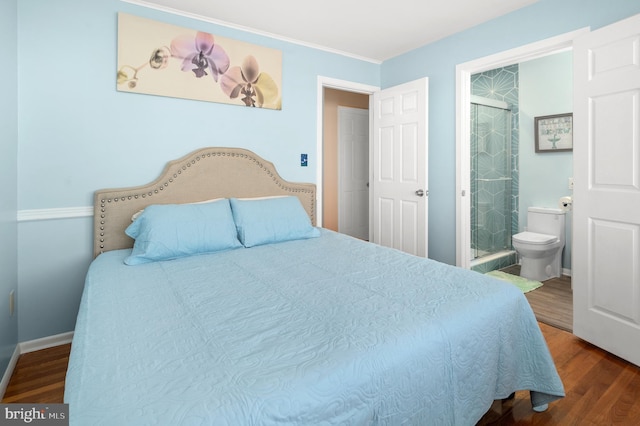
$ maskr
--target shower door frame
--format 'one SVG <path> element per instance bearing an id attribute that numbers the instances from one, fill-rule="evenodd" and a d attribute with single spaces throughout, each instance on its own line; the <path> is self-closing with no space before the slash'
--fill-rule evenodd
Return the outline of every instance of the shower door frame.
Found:
<path id="1" fill-rule="evenodd" d="M 482 258 L 500 253 L 508 253 L 511 249 L 511 237 L 513 229 L 512 225 L 513 211 L 518 206 L 513 206 L 512 196 L 513 192 L 513 179 L 514 167 L 512 163 L 512 155 L 513 133 L 512 124 L 513 116 L 512 106 L 505 101 L 471 95 L 471 104 L 477 107 L 484 107 L 499 110 L 506 115 L 504 122 L 505 139 L 504 144 L 506 153 L 504 159 L 504 171 L 503 176 L 491 178 L 475 178 L 476 198 L 474 207 L 474 200 L 473 181 L 470 181 L 470 191 L 469 195 L 471 200 L 470 213 L 471 236 L 470 243 L 470 259 L 480 261 Z M 503 247 L 496 248 L 493 241 L 490 248 L 483 255 L 478 255 L 478 251 L 485 250 L 480 248 L 478 242 L 480 229 L 478 221 L 480 205 L 478 199 L 479 185 L 486 183 L 490 185 L 503 182 L 504 188 L 503 207 L 502 212 L 505 217 Z M 475 153 L 477 157 L 483 152 L 488 151 L 477 146 L 481 142 L 477 139 Z M 499 210 L 493 202 L 486 214 L 490 211 Z M 474 167 L 470 162 L 470 179 L 472 179 Z M 474 154 L 474 150 L 470 147 L 470 159 Z M 479 171 L 479 165 L 475 164 L 476 175 Z M 475 239 L 473 230 L 474 218 L 476 227 L 475 232 Z M 475 125 L 479 125 L 477 115 Z M 471 136 L 469 145 L 473 145 Z M 472 216 L 475 208 L 475 218 Z M 491 130 L 496 130 L 494 125 Z M 470 134 L 473 135 L 473 129 Z M 471 117 L 475 114 L 471 113 Z"/>

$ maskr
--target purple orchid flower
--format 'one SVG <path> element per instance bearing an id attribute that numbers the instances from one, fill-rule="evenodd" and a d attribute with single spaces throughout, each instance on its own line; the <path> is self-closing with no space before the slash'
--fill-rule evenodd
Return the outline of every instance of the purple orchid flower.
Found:
<path id="1" fill-rule="evenodd" d="M 182 71 L 192 71 L 197 79 L 207 75 L 207 68 L 210 72 L 217 83 L 219 76 L 224 74 L 228 70 L 230 63 L 229 58 L 223 48 L 214 43 L 214 38 L 212 34 L 201 32 L 197 32 L 195 39 L 189 35 L 185 35 L 178 37 L 171 42 L 171 55 L 182 60 Z"/>
<path id="2" fill-rule="evenodd" d="M 246 106 L 256 106 L 256 99 L 259 107 L 261 107 L 266 103 L 270 103 L 277 100 L 278 92 L 278 88 L 276 84 L 269 74 L 260 72 L 258 63 L 254 56 L 249 55 L 245 59 L 241 67 L 233 67 L 226 72 L 222 77 L 220 83 L 223 92 L 232 99 L 237 98 L 240 94 L 244 95 L 241 99 Z"/>

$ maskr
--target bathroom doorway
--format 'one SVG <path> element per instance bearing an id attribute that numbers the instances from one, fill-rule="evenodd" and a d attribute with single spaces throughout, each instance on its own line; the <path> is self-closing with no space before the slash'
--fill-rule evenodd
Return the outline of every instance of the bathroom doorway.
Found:
<path id="1" fill-rule="evenodd" d="M 503 268 L 517 263 L 516 252 L 512 249 L 511 236 L 528 229 L 526 210 L 531 207 L 558 208 L 561 197 L 570 196 L 573 165 L 573 152 L 538 152 L 535 147 L 534 117 L 572 112 L 573 61 L 572 51 L 568 50 L 471 75 L 470 138 L 469 144 L 470 166 L 470 227 L 471 269 L 482 272 Z M 564 269 L 569 273 L 571 265 L 571 227 L 567 225 L 563 258 Z M 567 217 L 570 226 L 571 216 L 568 212 Z"/>
<path id="2" fill-rule="evenodd" d="M 558 53 L 571 51 L 573 40 L 589 30 L 583 29 L 517 48 L 457 65 L 456 70 L 457 80 L 456 113 L 456 156 L 457 160 L 456 173 L 456 265 L 470 270 L 473 259 L 471 245 L 471 156 L 470 150 L 471 128 L 471 97 L 472 93 L 471 80 L 473 75 L 487 71 L 510 66 L 553 55 Z M 524 149 L 534 152 L 533 147 L 519 139 L 518 161 L 520 161 Z M 518 177 L 511 175 L 519 190 L 523 182 L 521 164 L 518 164 Z M 526 225 L 519 210 L 517 223 L 519 227 Z M 559 190 L 567 192 L 566 181 L 560 183 Z M 517 195 L 511 195 L 518 198 L 518 205 L 522 204 L 520 191 Z M 555 157 L 551 154 L 547 154 L 543 162 Z M 519 117 L 520 127 L 527 126 L 522 123 L 523 117 Z M 540 200 L 533 199 L 529 202 L 538 204 Z M 524 135 L 520 134 L 517 138 L 521 139 Z M 534 117 L 525 117 L 530 121 Z M 549 96 L 546 101 L 553 100 Z M 512 156 L 516 153 L 512 148 Z M 512 218 L 512 226 L 516 223 Z"/>
<path id="3" fill-rule="evenodd" d="M 517 101 L 506 101 L 511 110 L 512 135 L 514 143 L 511 147 L 512 164 L 511 175 L 511 195 L 512 199 L 511 234 L 519 233 L 527 227 L 527 208 L 531 206 L 548 207 L 557 207 L 559 198 L 572 194 L 569 185 L 573 170 L 573 153 L 537 153 L 535 149 L 533 125 L 535 116 L 542 116 L 555 107 L 571 112 L 573 97 L 573 81 L 554 82 L 558 69 L 549 67 L 549 63 L 561 57 L 571 68 L 567 74 L 572 75 L 572 41 L 586 31 L 580 30 L 575 32 L 457 66 L 458 80 L 457 187 L 459 191 L 457 201 L 457 265 L 470 269 L 482 254 L 472 251 L 472 207 L 475 201 L 473 197 L 473 160 L 471 140 L 474 108 L 474 95 L 491 96 L 497 87 L 489 86 L 484 89 L 488 95 L 472 91 L 472 79 L 477 75 L 500 69 L 518 73 Z M 526 294 L 539 321 L 568 330 L 572 322 L 571 255 L 571 212 L 567 216 L 565 249 L 563 259 L 563 276 L 558 279 L 549 280 L 540 288 Z M 487 270 L 498 269 L 519 276 L 519 267 L 514 251 L 513 260 L 506 264 L 486 265 Z M 557 104 L 559 99 L 568 99 L 568 104 Z M 551 76 L 545 81 L 536 80 L 544 75 Z M 499 84 L 505 85 L 504 79 L 498 79 Z M 510 176 L 504 175 L 505 180 Z"/>
<path id="4" fill-rule="evenodd" d="M 549 114 L 572 111 L 572 39 L 578 35 L 571 33 L 553 39 L 468 63 L 458 65 L 458 114 L 457 155 L 458 159 L 457 180 L 457 266 L 484 272 L 508 266 L 518 262 L 509 242 L 500 247 L 492 246 L 490 250 L 482 250 L 481 238 L 490 240 L 492 235 L 500 236 L 522 232 L 527 227 L 527 207 L 557 207 L 559 199 L 571 193 L 568 186 L 572 172 L 572 153 L 536 153 L 534 141 L 534 117 Z M 497 189 L 496 183 L 478 181 L 474 166 L 479 163 L 472 152 L 473 125 L 479 123 L 473 119 L 479 103 L 472 95 L 491 99 L 495 109 L 495 101 L 503 101 L 511 112 L 511 175 L 495 173 L 491 178 L 501 178 L 503 185 L 510 181 L 512 185 Z M 493 222 L 481 223 L 483 209 L 488 211 L 490 207 L 484 200 L 504 199 L 503 194 L 510 192 L 511 210 L 504 209 L 503 214 L 491 213 Z M 569 69 L 560 73 L 569 76 L 569 80 L 556 81 L 557 69 L 547 69 L 556 59 L 561 57 Z M 567 242 L 563 263 L 570 275 L 571 235 L 571 224 L 567 223 Z M 490 192 L 478 185 L 493 185 Z M 496 163 L 486 161 L 494 173 Z M 480 154 L 488 159 L 491 155 Z"/>

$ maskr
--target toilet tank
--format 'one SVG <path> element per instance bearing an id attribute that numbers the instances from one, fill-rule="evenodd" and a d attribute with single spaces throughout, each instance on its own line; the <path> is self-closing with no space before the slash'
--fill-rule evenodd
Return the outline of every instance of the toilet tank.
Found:
<path id="1" fill-rule="evenodd" d="M 527 231 L 557 236 L 563 243 L 565 240 L 565 212 L 559 209 L 553 208 L 529 207 L 528 209 L 527 222 L 528 220 Z"/>

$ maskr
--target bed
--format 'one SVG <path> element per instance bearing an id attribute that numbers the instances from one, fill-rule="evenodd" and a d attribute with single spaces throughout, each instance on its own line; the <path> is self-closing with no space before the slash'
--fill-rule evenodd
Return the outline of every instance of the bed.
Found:
<path id="1" fill-rule="evenodd" d="M 94 260 L 88 271 L 73 340 L 65 388 L 65 402 L 69 404 L 71 425 L 204 425 L 474 425 L 496 400 L 507 398 L 516 390 L 530 390 L 532 406 L 537 412 L 564 395 L 564 389 L 530 306 L 518 288 L 499 280 L 316 227 L 315 185 L 285 182 L 270 162 L 247 150 L 232 148 L 205 148 L 168 163 L 160 177 L 148 185 L 95 192 Z M 157 246 L 140 248 L 155 237 L 162 240 Z M 160 230 L 154 237 L 146 228 Z"/>

